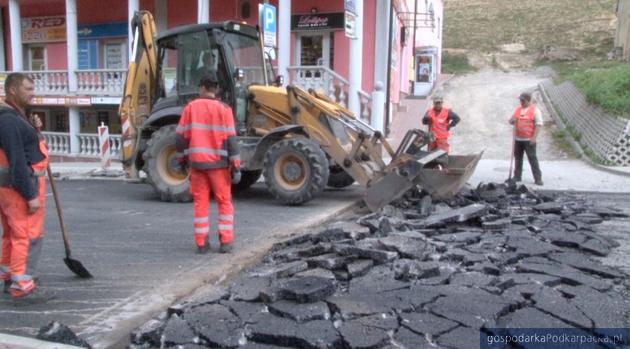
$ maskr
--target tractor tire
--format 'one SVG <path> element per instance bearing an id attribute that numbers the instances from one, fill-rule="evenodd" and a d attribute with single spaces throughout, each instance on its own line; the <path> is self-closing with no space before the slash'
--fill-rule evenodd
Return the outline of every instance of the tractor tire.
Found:
<path id="1" fill-rule="evenodd" d="M 264 156 L 263 171 L 266 185 L 271 193 L 285 204 L 294 205 L 299 205 L 311 200 L 313 196 L 323 191 L 328 180 L 329 174 L 329 165 L 325 154 L 318 145 L 306 138 L 301 137 L 281 140 L 271 146 Z"/>
<path id="2" fill-rule="evenodd" d="M 344 169 L 337 165 L 330 167 L 329 171 L 330 173 L 327 184 L 329 187 L 338 188 L 343 188 L 351 185 L 355 182 L 354 178 L 349 175 Z"/>
<path id="3" fill-rule="evenodd" d="M 143 170 L 147 175 L 147 179 L 154 189 L 162 201 L 175 202 L 190 202 L 192 199 L 189 190 L 189 173 L 182 171 L 176 161 L 176 155 L 177 153 L 175 143 L 176 135 L 175 131 L 176 125 L 169 125 L 161 128 L 157 131 L 153 133 L 151 138 L 147 144 L 147 148 L 143 155 L 145 162 Z"/>
<path id="4" fill-rule="evenodd" d="M 239 183 L 232 185 L 233 192 L 241 192 L 246 190 L 258 181 L 262 174 L 262 170 L 241 170 L 241 179 Z"/>

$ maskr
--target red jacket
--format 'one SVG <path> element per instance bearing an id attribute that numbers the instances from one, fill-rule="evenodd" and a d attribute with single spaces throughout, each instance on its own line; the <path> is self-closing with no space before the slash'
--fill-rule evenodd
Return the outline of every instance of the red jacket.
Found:
<path id="1" fill-rule="evenodd" d="M 449 129 L 449 111 L 446 107 L 441 109 L 440 113 L 436 114 L 436 113 L 434 108 L 430 108 L 427 113 L 430 120 L 430 129 L 434 136 L 438 140 L 443 140 L 448 139 L 450 135 Z"/>
<path id="2" fill-rule="evenodd" d="M 176 131 L 178 136 L 177 143 L 177 150 L 187 156 L 192 168 L 205 169 L 226 168 L 233 162 L 240 167 L 240 158 L 232 111 L 230 107 L 216 99 L 202 97 L 192 101 L 184 108 Z"/>

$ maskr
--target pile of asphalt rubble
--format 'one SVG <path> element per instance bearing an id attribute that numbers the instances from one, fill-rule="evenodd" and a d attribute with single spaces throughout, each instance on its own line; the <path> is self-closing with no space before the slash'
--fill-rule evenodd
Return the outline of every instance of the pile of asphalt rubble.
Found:
<path id="1" fill-rule="evenodd" d="M 625 299 L 624 273 L 594 260 L 593 256 L 606 256 L 617 243 L 596 233 L 595 227 L 605 219 L 626 216 L 615 208 L 599 207 L 577 195 L 536 193 L 524 186 L 501 184 L 484 184 L 476 188 L 466 188 L 455 197 L 445 202 L 435 202 L 415 189 L 377 213 L 362 212 L 352 217 L 278 244 L 259 265 L 238 277 L 227 289 L 221 289 L 201 301 L 186 302 L 173 306 L 158 318 L 148 322 L 132 334 L 130 348 L 345 348 L 479 348 L 480 331 L 491 336 L 494 328 L 572 328 L 580 333 L 602 337 L 601 328 L 627 327 L 630 305 Z"/>

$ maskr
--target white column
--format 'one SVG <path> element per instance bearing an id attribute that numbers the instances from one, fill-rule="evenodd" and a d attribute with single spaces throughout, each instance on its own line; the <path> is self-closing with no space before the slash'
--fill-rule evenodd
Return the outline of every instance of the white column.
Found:
<path id="1" fill-rule="evenodd" d="M 374 55 L 375 59 L 374 64 L 374 83 L 387 81 L 387 74 L 388 70 L 387 63 L 388 59 L 387 54 L 388 54 L 387 45 L 389 29 L 389 12 L 390 0 L 376 0 L 376 13 L 379 14 L 376 18 L 375 25 L 375 42 L 376 42 Z"/>
<path id="2" fill-rule="evenodd" d="M 197 23 L 200 24 L 205 23 L 209 23 L 209 0 L 197 0 Z"/>
<path id="3" fill-rule="evenodd" d="M 78 68 L 78 37 L 76 0 L 65 0 L 66 16 L 67 48 L 68 86 L 70 95 L 76 95 L 78 85 L 76 72 Z M 70 149 L 72 154 L 78 154 L 80 151 L 80 141 L 78 135 L 80 131 L 79 107 L 71 107 L 68 109 L 69 115 Z"/>
<path id="4" fill-rule="evenodd" d="M 68 82 L 69 92 L 72 94 L 76 93 L 77 89 L 77 82 L 76 71 L 78 68 L 78 38 L 77 19 L 76 0 L 65 0 L 66 14 L 66 21 L 67 43 L 67 58 Z"/>
<path id="5" fill-rule="evenodd" d="M 353 112 L 355 116 L 359 117 L 361 112 L 360 107 L 360 100 L 357 92 L 361 90 L 362 78 L 363 43 L 363 0 L 355 0 L 355 6 L 357 13 L 355 24 L 357 39 L 350 39 L 349 68 L 349 87 L 348 106 L 349 110 Z"/>
<path id="6" fill-rule="evenodd" d="M 279 18 L 277 27 L 278 37 L 278 75 L 284 76 L 285 84 L 289 82 L 289 74 L 287 69 L 290 65 L 291 35 L 291 0 L 279 0 L 278 13 Z"/>
<path id="7" fill-rule="evenodd" d="M 11 43 L 12 71 L 19 71 L 23 70 L 23 52 L 22 39 L 21 20 L 20 9 L 18 0 L 9 0 L 9 17 L 10 25 Z"/>
<path id="8" fill-rule="evenodd" d="M 132 58 L 133 39 L 133 35 L 131 22 L 134 16 L 135 12 L 139 11 L 139 0 L 128 0 L 128 52 L 129 62 L 131 62 L 134 58 L 133 56 Z"/>
<path id="9" fill-rule="evenodd" d="M 155 10 L 154 16 L 158 33 L 161 33 L 168 29 L 167 12 L 167 0 L 155 0 L 154 4 Z"/>
<path id="10" fill-rule="evenodd" d="M 70 144 L 70 150 L 72 154 L 78 154 L 80 151 L 80 141 L 78 135 L 80 132 L 80 126 L 79 107 L 68 107 L 69 117 L 69 122 Z"/>
<path id="11" fill-rule="evenodd" d="M 372 94 L 372 105 L 371 124 L 372 128 L 379 131 L 384 134 L 384 125 L 385 103 L 385 93 L 383 90 L 383 83 L 378 80 L 375 84 L 375 88 Z"/>

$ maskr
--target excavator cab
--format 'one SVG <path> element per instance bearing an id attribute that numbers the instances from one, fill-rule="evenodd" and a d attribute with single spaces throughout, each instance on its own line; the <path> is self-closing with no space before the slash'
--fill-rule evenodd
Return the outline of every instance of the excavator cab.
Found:
<path id="1" fill-rule="evenodd" d="M 186 26 L 167 32 L 157 39 L 158 61 L 158 82 L 157 100 L 154 112 L 164 105 L 184 105 L 198 94 L 198 84 L 201 78 L 210 73 L 217 75 L 219 82 L 219 98 L 234 109 L 237 126 L 243 131 L 246 119 L 247 107 L 247 98 L 246 87 L 252 84 L 267 85 L 267 73 L 263 68 L 263 58 L 255 28 L 233 22 L 227 22 L 221 26 L 203 25 Z M 169 101 L 168 97 L 177 97 Z"/>

